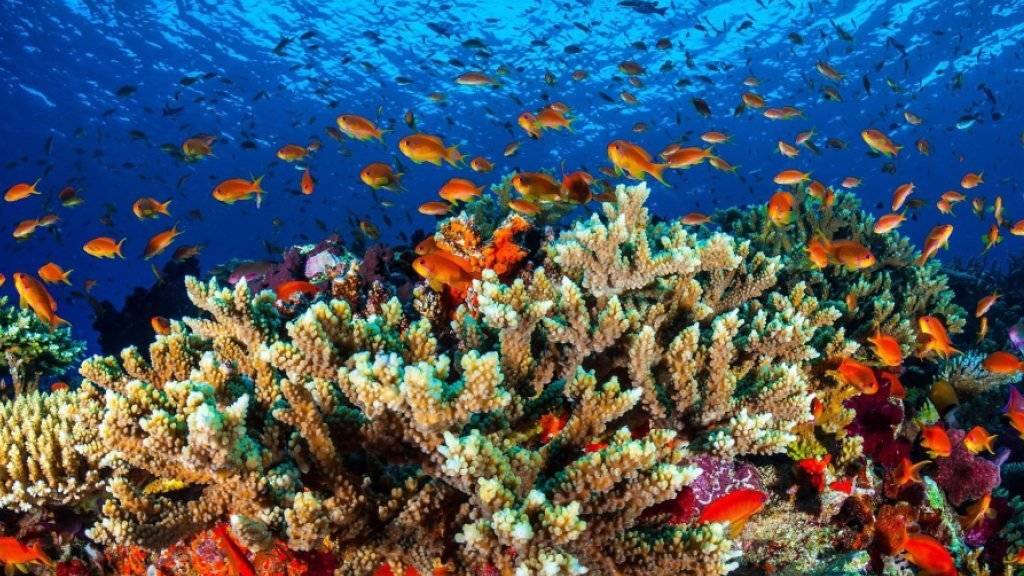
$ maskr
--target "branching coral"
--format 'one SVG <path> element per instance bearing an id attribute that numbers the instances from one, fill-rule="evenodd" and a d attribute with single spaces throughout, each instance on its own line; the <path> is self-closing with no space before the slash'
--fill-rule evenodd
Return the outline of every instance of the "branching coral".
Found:
<path id="1" fill-rule="evenodd" d="M 41 377 L 60 375 L 79 359 L 84 348 L 84 343 L 72 339 L 70 330 L 65 327 L 54 329 L 42 321 L 29 309 L 18 309 L 7 304 L 7 297 L 0 297 L 0 368 L 7 372 L 11 379 L 11 391 L 15 396 L 35 390 Z"/>

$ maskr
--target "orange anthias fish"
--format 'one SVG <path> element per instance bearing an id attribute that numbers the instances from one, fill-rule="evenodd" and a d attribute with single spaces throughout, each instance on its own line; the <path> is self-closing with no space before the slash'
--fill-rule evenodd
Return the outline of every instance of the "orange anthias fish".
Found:
<path id="1" fill-rule="evenodd" d="M 68 277 L 74 270 L 65 270 L 59 265 L 53 262 L 49 262 L 41 267 L 37 271 L 40 278 L 45 282 L 50 284 L 59 283 L 63 283 L 67 285 L 71 284 Z"/>
<path id="2" fill-rule="evenodd" d="M 979 184 L 984 183 L 983 177 L 983 173 L 975 173 L 969 172 L 963 176 L 960 183 L 962 188 L 967 189 L 972 189 L 978 186 Z"/>
<path id="3" fill-rule="evenodd" d="M 212 193 L 213 198 L 221 202 L 228 204 L 233 204 L 238 201 L 243 200 L 247 200 L 255 196 L 257 209 L 261 206 L 264 191 L 261 186 L 263 175 L 252 181 L 240 178 L 235 178 L 222 181 L 215 187 Z"/>
<path id="4" fill-rule="evenodd" d="M 879 359 L 883 365 L 891 367 L 902 365 L 903 358 L 899 343 L 894 337 L 880 333 L 880 329 L 876 328 L 875 335 L 867 339 L 872 345 L 874 353 Z"/>
<path id="5" fill-rule="evenodd" d="M 287 301 L 291 300 L 293 295 L 299 293 L 308 295 L 313 298 L 317 295 L 318 291 L 316 287 L 307 281 L 301 280 L 294 280 L 281 283 L 275 287 L 275 293 L 278 300 Z"/>
<path id="6" fill-rule="evenodd" d="M 667 187 L 668 183 L 664 180 L 663 173 L 669 164 L 654 163 L 649 153 L 639 146 L 623 140 L 615 140 L 607 146 L 607 154 L 614 167 L 617 174 L 627 173 L 632 179 L 643 180 L 645 174 L 649 174 Z"/>
<path id="7" fill-rule="evenodd" d="M 441 291 L 444 286 L 449 286 L 457 294 L 464 294 L 473 278 L 470 272 L 470 265 L 460 258 L 441 251 L 438 251 L 418 257 L 413 263 L 413 268 L 419 275 L 425 279 L 433 290 Z"/>
<path id="8" fill-rule="evenodd" d="M 402 138 L 399 142 L 399 149 L 403 154 L 417 164 L 427 162 L 439 166 L 443 161 L 454 167 L 459 166 L 463 161 L 463 156 L 456 146 L 446 147 L 441 138 L 433 135 L 418 133 Z"/>
<path id="9" fill-rule="evenodd" d="M 907 218 L 901 213 L 892 213 L 881 216 L 875 223 L 872 230 L 877 234 L 886 234 L 900 227 Z"/>
<path id="10" fill-rule="evenodd" d="M 975 317 L 979 318 L 985 315 L 1000 297 L 998 293 L 994 293 L 981 298 L 976 305 Z"/>
<path id="11" fill-rule="evenodd" d="M 729 523 L 732 537 L 738 537 L 749 518 L 761 510 L 767 499 L 767 495 L 761 491 L 750 489 L 737 489 L 709 503 L 700 513 L 697 522 L 701 524 L 716 522 Z"/>
<path id="12" fill-rule="evenodd" d="M 166 317 L 160 316 L 152 316 L 150 320 L 151 326 L 155 333 L 159 335 L 167 335 L 171 333 L 170 322 Z"/>
<path id="13" fill-rule="evenodd" d="M 22 240 L 29 238 L 35 233 L 39 225 L 39 221 L 36 219 L 27 219 L 18 223 L 12 233 L 12 235 L 15 239 Z"/>
<path id="14" fill-rule="evenodd" d="M 927 450 L 932 458 L 939 457 L 948 457 L 952 452 L 952 445 L 949 437 L 946 431 L 942 426 L 936 425 L 930 425 L 922 428 L 920 445 Z"/>
<path id="15" fill-rule="evenodd" d="M 842 82 L 844 79 L 844 75 L 840 73 L 828 63 L 824 61 L 818 61 L 816 64 L 816 70 L 825 77 L 836 82 Z"/>
<path id="16" fill-rule="evenodd" d="M 471 159 L 470 165 L 471 169 L 476 172 L 487 173 L 493 170 L 493 164 L 486 158 L 482 156 L 478 156 Z"/>
<path id="17" fill-rule="evenodd" d="M 520 214 L 530 216 L 538 214 L 541 210 L 540 206 L 534 202 L 524 199 L 514 199 L 507 202 L 510 209 Z"/>
<path id="18" fill-rule="evenodd" d="M 920 470 L 925 466 L 932 462 L 928 460 L 916 463 L 912 463 L 908 457 L 904 456 L 896 470 L 894 475 L 897 486 L 904 486 L 912 482 L 921 483 L 922 479 L 920 475 Z"/>
<path id="19" fill-rule="evenodd" d="M 823 492 L 825 485 L 825 473 L 831 461 L 831 455 L 827 454 L 822 458 L 808 458 L 802 459 L 797 462 L 797 468 L 803 471 L 809 476 L 811 484 L 815 487 L 818 492 Z"/>
<path id="20" fill-rule="evenodd" d="M 967 508 L 966 514 L 960 517 L 960 522 L 963 529 L 967 530 L 977 525 L 986 519 L 996 518 L 997 514 L 995 510 L 991 508 L 991 493 L 986 493 L 976 502 Z"/>
<path id="21" fill-rule="evenodd" d="M 122 251 L 123 244 L 126 240 L 126 238 L 117 241 L 109 237 L 98 237 L 89 241 L 83 246 L 83 250 L 90 255 L 99 258 L 112 258 L 117 257 L 124 258 Z"/>
<path id="22" fill-rule="evenodd" d="M 682 217 L 681 221 L 684 225 L 693 226 L 700 226 L 708 223 L 711 219 L 708 215 L 697 212 L 691 212 Z"/>
<path id="23" fill-rule="evenodd" d="M 849 358 L 844 358 L 836 369 L 836 372 L 842 381 L 857 388 L 863 395 L 873 395 L 879 390 L 879 383 L 872 369 L 865 365 Z"/>
<path id="24" fill-rule="evenodd" d="M 982 366 L 990 373 L 1002 375 L 1013 375 L 1024 372 L 1024 361 L 1012 354 L 1004 351 L 997 351 L 992 353 L 983 361 Z"/>
<path id="25" fill-rule="evenodd" d="M 153 218 L 157 218 L 161 215 L 170 216 L 168 208 L 171 200 L 162 203 L 151 197 L 143 197 L 136 200 L 132 206 L 133 213 L 140 219 Z"/>
<path id="26" fill-rule="evenodd" d="M 845 189 L 852 189 L 857 187 L 861 185 L 862 181 L 860 178 L 854 177 L 847 177 L 839 184 Z"/>
<path id="27" fill-rule="evenodd" d="M 448 214 L 451 209 L 451 205 L 445 202 L 435 201 L 429 201 L 422 204 L 418 207 L 418 212 L 425 215 L 434 216 L 442 216 Z"/>
<path id="28" fill-rule="evenodd" d="M 544 173 L 538 172 L 519 172 L 511 180 L 512 185 L 518 193 L 528 198 L 544 201 L 558 201 L 561 197 L 561 187 L 552 177 Z"/>
<path id="29" fill-rule="evenodd" d="M 292 144 L 286 144 L 278 149 L 276 153 L 277 158 L 287 162 L 293 162 L 305 159 L 309 155 L 309 150 L 303 146 Z"/>
<path id="30" fill-rule="evenodd" d="M 719 131 L 708 131 L 700 135 L 701 140 L 707 143 L 716 145 L 729 142 L 731 138 L 729 135 Z"/>
<path id="31" fill-rule="evenodd" d="M 992 223 L 987 233 L 982 235 L 982 241 L 984 245 L 984 249 L 983 252 L 988 250 L 1003 240 L 1000 232 L 999 225 L 995 223 Z"/>
<path id="32" fill-rule="evenodd" d="M 478 186 L 470 180 L 463 178 L 451 178 L 439 189 L 439 196 L 445 200 L 452 203 L 457 203 L 458 201 L 467 202 L 480 196 L 484 190 L 484 186 Z"/>
<path id="33" fill-rule="evenodd" d="M 58 195 L 58 199 L 63 207 L 74 207 L 82 204 L 85 200 L 80 196 L 78 194 L 74 187 L 68 186 L 63 189 Z"/>
<path id="34" fill-rule="evenodd" d="M 755 93 L 751 92 L 745 92 L 740 96 L 743 102 L 747 107 L 758 109 L 764 107 L 765 103 L 764 99 L 759 95 Z"/>
<path id="35" fill-rule="evenodd" d="M 829 263 L 830 247 L 828 241 L 820 237 L 815 237 L 810 240 L 807 245 L 806 250 L 809 259 L 814 266 L 819 269 L 827 267 Z"/>
<path id="36" fill-rule="evenodd" d="M 382 142 L 382 136 L 384 131 L 380 129 L 371 121 L 361 116 L 344 114 L 339 116 L 335 119 L 339 129 L 346 135 L 356 140 L 365 141 L 372 139 L 376 139 Z"/>
<path id="37" fill-rule="evenodd" d="M 400 178 L 403 173 L 395 173 L 389 165 L 377 162 L 366 165 L 360 173 L 360 178 L 363 183 L 376 190 L 382 188 L 387 190 L 396 191 L 401 190 Z"/>
<path id="38" fill-rule="evenodd" d="M 972 453 L 977 454 L 983 451 L 987 451 L 994 454 L 993 444 L 998 435 L 989 435 L 987 430 L 980 425 L 976 425 L 964 436 L 964 446 Z"/>
<path id="39" fill-rule="evenodd" d="M 13 202 L 21 200 L 33 195 L 38 195 L 42 193 L 36 189 L 40 179 L 37 179 L 34 183 L 30 184 L 24 183 L 13 184 L 5 193 L 4 200 L 8 202 Z"/>
<path id="40" fill-rule="evenodd" d="M 874 266 L 877 260 L 870 249 L 856 241 L 852 240 L 836 240 L 831 243 L 830 250 L 832 260 L 837 263 L 843 266 L 848 270 L 860 270 Z"/>
<path id="41" fill-rule="evenodd" d="M 547 443 L 563 429 L 567 421 L 567 417 L 558 414 L 548 413 L 540 417 L 538 424 L 541 432 L 539 440 L 543 443 Z"/>
<path id="42" fill-rule="evenodd" d="M 796 215 L 795 210 L 796 201 L 794 197 L 791 193 L 784 191 L 777 191 L 769 200 L 767 206 L 767 214 L 770 220 L 776 225 L 782 227 L 789 225 L 794 221 Z"/>
<path id="43" fill-rule="evenodd" d="M 10 568 L 22 567 L 22 565 L 39 563 L 49 567 L 53 567 L 53 562 L 43 551 L 39 542 L 34 542 L 31 546 L 27 546 L 16 538 L 8 536 L 0 536 L 0 562 L 4 563 L 9 568 L 8 573 L 14 572 Z M 28 571 L 20 568 L 19 572 Z"/>
<path id="44" fill-rule="evenodd" d="M 466 86 L 499 86 L 498 82 L 489 76 L 481 72 L 465 72 L 457 77 L 455 81 L 458 84 Z"/>
<path id="45" fill-rule="evenodd" d="M 913 183 L 904 183 L 896 188 L 893 193 L 891 205 L 891 210 L 895 212 L 900 210 L 906 201 L 910 194 L 914 191 L 915 187 Z"/>
<path id="46" fill-rule="evenodd" d="M 940 542 L 929 536 L 921 534 L 909 534 L 904 547 L 904 552 L 910 562 L 919 568 L 923 576 L 958 576 L 954 561 L 950 553 Z"/>
<path id="47" fill-rule="evenodd" d="M 866 129 L 861 132 L 862 138 L 869 147 L 874 151 L 889 157 L 897 156 L 903 146 L 898 146 L 886 135 L 882 132 L 876 129 Z"/>
<path id="48" fill-rule="evenodd" d="M 987 336 L 989 329 L 989 324 L 987 316 L 982 316 L 979 321 L 979 327 L 976 338 L 976 343 L 982 342 Z"/>
<path id="49" fill-rule="evenodd" d="M 807 180 L 810 178 L 810 173 L 792 169 L 788 170 L 784 170 L 775 175 L 773 180 L 775 184 L 784 185 L 794 185 Z"/>
<path id="50" fill-rule="evenodd" d="M 306 168 L 303 172 L 300 182 L 300 188 L 301 192 L 305 195 L 309 195 L 313 194 L 315 186 L 315 182 L 308 168 Z"/>
<path id="51" fill-rule="evenodd" d="M 15 286 L 20 298 L 20 308 L 31 308 L 39 318 L 48 324 L 52 329 L 61 324 L 70 324 L 65 320 L 56 315 L 57 306 L 56 302 L 43 284 L 28 274 L 18 272 L 13 275 Z"/>
<path id="52" fill-rule="evenodd" d="M 572 172 L 563 176 L 560 189 L 560 194 L 563 200 L 577 204 L 585 204 L 591 200 L 593 196 L 591 186 L 594 182 L 594 178 L 590 173 L 581 170 Z"/>
<path id="53" fill-rule="evenodd" d="M 170 229 L 164 230 L 152 236 L 145 247 L 143 257 L 147 260 L 163 253 L 166 249 L 176 238 L 182 234 L 175 225 Z"/>
<path id="54" fill-rule="evenodd" d="M 207 156 L 213 156 L 212 147 L 217 137 L 210 135 L 196 135 L 185 140 L 181 146 L 182 152 L 186 160 L 191 162 L 200 160 Z"/>
<path id="55" fill-rule="evenodd" d="M 918 353 L 919 356 L 924 356 L 931 352 L 934 352 L 944 358 L 948 358 L 949 356 L 961 352 L 953 346 L 951 340 L 944 325 L 939 319 L 932 316 L 923 316 L 918 319 L 919 336 L 919 340 L 923 341 L 922 347 Z"/>
<path id="56" fill-rule="evenodd" d="M 949 248 L 949 239 L 953 231 L 953 225 L 949 224 L 936 226 L 931 230 L 925 240 L 921 255 L 916 262 L 919 265 L 923 265 L 932 257 L 937 253 L 940 247 Z"/>
<path id="57" fill-rule="evenodd" d="M 539 139 L 541 134 L 541 128 L 535 115 L 530 112 L 524 112 L 518 116 L 517 121 L 518 125 L 525 130 L 531 139 Z"/>
<path id="58" fill-rule="evenodd" d="M 1010 228 L 1010 233 L 1015 236 L 1024 236 L 1024 218 L 1012 224 Z"/>
<path id="59" fill-rule="evenodd" d="M 571 124 L 575 118 L 567 117 L 563 111 L 551 106 L 543 108 L 536 116 L 537 125 L 544 129 L 552 129 L 557 130 L 562 129 L 573 130 Z"/>
<path id="60" fill-rule="evenodd" d="M 686 169 L 700 164 L 714 157 L 711 148 L 689 147 L 677 147 L 668 152 L 663 152 L 662 157 L 666 162 L 670 168 L 681 169 Z"/>
<path id="61" fill-rule="evenodd" d="M 796 158 L 799 154 L 799 149 L 792 145 L 786 142 L 779 140 L 777 144 L 779 152 L 780 153 L 788 158 Z"/>

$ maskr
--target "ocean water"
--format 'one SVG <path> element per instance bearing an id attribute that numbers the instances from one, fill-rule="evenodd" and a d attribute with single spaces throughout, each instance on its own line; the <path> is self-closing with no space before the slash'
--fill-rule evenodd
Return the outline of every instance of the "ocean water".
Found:
<path id="1" fill-rule="evenodd" d="M 967 172 L 984 173 L 984 183 L 967 196 L 1002 197 L 1009 222 L 1024 217 L 1021 194 L 1024 3 L 1005 1 L 644 1 L 345 2 L 5 0 L 0 7 L 0 179 L 4 187 L 38 179 L 41 195 L 0 206 L 0 269 L 9 279 L 0 292 L 15 297 L 11 275 L 54 261 L 72 272 L 72 286 L 52 286 L 62 316 L 73 322 L 75 335 L 96 347 L 84 282 L 96 280 L 89 297 L 119 305 L 133 288 L 154 283 L 152 264 L 161 268 L 179 245 L 202 244 L 202 271 L 233 259 L 274 259 L 285 246 L 314 242 L 334 231 L 351 243 L 362 219 L 376 224 L 385 243 L 401 243 L 436 220 L 415 210 L 454 175 L 487 185 L 516 170 L 597 171 L 608 164 L 606 146 L 614 139 L 627 139 L 655 153 L 672 142 L 701 146 L 700 134 L 713 129 L 731 135 L 714 152 L 740 168 L 735 175 L 703 166 L 667 172 L 668 187 L 652 181 L 654 210 L 668 217 L 767 201 L 777 188 L 771 179 L 780 169 L 798 169 L 831 186 L 852 175 L 864 181 L 856 191 L 874 214 L 885 214 L 894 188 L 911 181 L 924 205 L 911 211 L 902 230 L 920 245 L 929 228 L 942 222 L 956 225 L 946 263 L 981 258 L 996 266 L 1024 247 L 1024 239 L 1011 236 L 983 255 L 981 239 L 992 218 L 973 215 L 968 201 L 958 205 L 953 216 L 938 213 L 934 202 Z M 487 156 L 496 166 L 491 173 L 412 163 L 398 152 L 397 139 L 415 132 L 402 119 L 411 110 L 417 130 L 439 135 L 467 156 Z M 559 100 L 570 106 L 574 131 L 547 131 L 534 141 L 517 125 L 517 116 Z M 227 206 L 210 196 L 221 179 L 261 175 L 267 192 L 261 208 L 249 201 Z M 339 114 L 360 114 L 389 130 L 381 142 L 331 139 L 325 132 Z M 313 195 L 299 194 L 300 170 L 274 156 L 280 145 L 309 143 L 315 137 L 323 146 L 304 162 L 318 182 Z M 372 191 L 358 179 L 364 165 L 380 161 L 404 166 L 404 192 Z M 166 152 L 197 132 L 217 136 L 213 157 L 188 164 Z M 757 110 L 735 111 L 747 89 L 758 93 L 772 106 L 797 106 L 804 115 L 789 121 L 770 121 Z M 82 245 L 95 236 L 126 238 L 125 259 L 99 260 L 83 252 Z M 894 160 L 872 155 L 859 134 L 868 127 L 882 130 L 904 148 Z M 148 262 L 141 257 L 148 237 L 176 223 L 183 232 L 168 251 Z M 145 196 L 171 201 L 169 217 L 141 221 L 132 214 L 132 202 Z M 61 220 L 21 242 L 10 235 L 19 220 L 56 212 Z M 779 155 L 776 142 L 813 129 L 818 155 L 804 146 L 792 160 Z M 469 70 L 485 73 L 501 83 L 496 87 L 461 86 L 454 79 Z M 86 203 L 64 209 L 56 197 L 67 185 L 77 188 Z M 632 60 L 646 69 L 633 87 L 618 64 Z M 841 82 L 826 78 L 814 68 L 821 60 L 845 75 Z M 699 115 L 692 102 L 697 97 L 710 105 L 710 117 Z M 822 97 L 826 86 L 839 92 L 839 103 Z M 928 140 L 929 156 L 914 149 L 918 139 Z M 519 153 L 505 158 L 502 151 L 517 140 Z M 905 110 L 923 119 L 917 126 L 906 121 Z M 635 105 L 622 101 L 623 90 L 635 95 Z M 596 203 L 576 209 L 576 217 L 596 208 Z M 743 85 L 753 75 L 760 85 Z"/>

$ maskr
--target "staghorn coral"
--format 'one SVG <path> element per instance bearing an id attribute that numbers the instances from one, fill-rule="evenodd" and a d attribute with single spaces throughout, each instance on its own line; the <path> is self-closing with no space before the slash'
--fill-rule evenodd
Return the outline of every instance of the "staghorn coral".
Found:
<path id="1" fill-rule="evenodd" d="M 860 198 L 848 192 L 836 192 L 834 205 L 819 203 L 801 186 L 797 193 L 795 223 L 781 228 L 768 220 L 765 206 L 726 210 L 716 215 L 716 219 L 726 230 L 739 237 L 748 238 L 755 249 L 783 258 L 785 272 L 779 276 L 779 285 L 786 287 L 804 283 L 812 294 L 843 311 L 843 324 L 850 328 L 847 337 L 863 343 L 877 328 L 899 340 L 904 356 L 916 352 L 917 318 L 926 314 L 942 316 L 950 333 L 962 332 L 966 322 L 964 310 L 954 302 L 954 296 L 939 262 L 933 260 L 923 266 L 913 264 L 918 252 L 909 239 L 897 232 L 881 235 L 873 233 L 874 216 L 860 209 Z M 877 264 L 867 271 L 851 270 L 835 265 L 819 270 L 809 263 L 803 248 L 816 233 L 829 240 L 850 239 L 861 242 L 870 249 L 877 259 Z M 844 303 L 851 293 L 857 303 L 851 308 Z"/>
<path id="2" fill-rule="evenodd" d="M 0 370 L 11 377 L 9 394 L 15 396 L 33 391 L 38 387 L 40 379 L 47 376 L 60 376 L 79 359 L 85 344 L 72 338 L 68 327 L 52 329 L 29 309 L 18 309 L 7 304 L 7 296 L 0 297 Z"/>
<path id="3" fill-rule="evenodd" d="M 970 398 L 1021 380 L 1021 374 L 996 374 L 984 369 L 982 363 L 987 355 L 975 350 L 971 350 L 946 360 L 941 361 L 938 378 L 946 381 L 960 394 L 966 398 Z"/>

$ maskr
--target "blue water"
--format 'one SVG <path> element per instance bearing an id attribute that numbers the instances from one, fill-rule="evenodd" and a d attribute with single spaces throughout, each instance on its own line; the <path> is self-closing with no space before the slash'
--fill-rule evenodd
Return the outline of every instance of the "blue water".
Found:
<path id="1" fill-rule="evenodd" d="M 435 223 L 415 210 L 455 174 L 490 184 L 511 170 L 592 170 L 608 164 L 605 148 L 612 139 L 628 139 L 655 153 L 674 140 L 699 145 L 698 135 L 713 128 L 733 136 L 715 152 L 740 168 L 738 177 L 703 166 L 669 173 L 670 189 L 653 182 L 655 211 L 668 216 L 765 201 L 776 189 L 770 179 L 779 170 L 796 167 L 833 186 L 846 176 L 861 176 L 864 205 L 882 215 L 896 185 L 913 181 L 926 205 L 901 229 L 919 244 L 932 225 L 952 221 L 957 228 L 943 260 L 976 258 L 992 215 L 979 220 L 964 202 L 953 217 L 939 215 L 933 203 L 968 171 L 984 173 L 985 184 L 971 192 L 989 199 L 1002 195 L 1010 222 L 1023 218 L 1021 190 L 1024 3 L 999 1 L 707 2 L 522 1 L 454 2 L 341 2 L 5 0 L 0 8 L 0 184 L 40 179 L 44 195 L 2 205 L 0 272 L 33 271 L 50 260 L 73 270 L 74 287 L 53 287 L 60 313 L 74 324 L 76 336 L 92 341 L 90 306 L 72 294 L 88 278 L 97 280 L 92 296 L 119 304 L 132 288 L 155 280 L 141 254 L 147 238 L 177 222 L 185 232 L 154 264 L 162 267 L 176 246 L 201 243 L 203 270 L 233 258 L 267 259 L 267 247 L 314 242 L 333 230 L 352 240 L 358 218 L 373 221 L 389 243 Z M 382 208 L 357 177 L 364 164 L 375 161 L 394 163 L 399 138 L 412 132 L 401 119 L 412 109 L 419 130 L 440 135 L 469 157 L 483 154 L 496 164 L 490 175 L 400 160 L 406 169 L 404 193 L 379 192 L 396 205 Z M 520 112 L 537 110 L 552 100 L 566 102 L 576 117 L 574 132 L 548 132 L 534 142 L 515 124 Z M 361 114 L 390 129 L 383 143 L 332 140 L 323 130 L 341 113 Z M 211 198 L 212 187 L 223 178 L 263 175 L 267 196 L 260 210 L 250 201 L 227 206 Z M 324 144 L 307 162 L 319 185 L 312 197 L 297 194 L 301 172 L 274 157 L 279 145 L 308 143 L 315 136 Z M 762 81 L 754 90 L 773 106 L 797 105 L 806 118 L 772 122 L 753 110 L 733 115 L 749 74 Z M 186 165 L 159 149 L 201 132 L 217 135 L 216 157 Z M 878 127 L 903 146 L 892 175 L 881 170 L 887 159 L 869 156 L 859 131 Z M 124 260 L 98 260 L 82 252 L 82 243 L 99 235 L 127 238 Z M 775 142 L 814 128 L 820 157 L 805 149 L 793 160 L 778 155 Z M 56 211 L 61 222 L 21 243 L 9 235 L 18 221 Z M 138 221 L 130 204 L 142 195 L 171 200 L 171 218 Z M 458 86 L 453 79 L 465 71 L 481 71 L 501 80 L 499 89 Z M 630 87 L 616 65 L 630 59 L 646 67 L 640 88 Z M 1004 233 L 1006 241 L 985 254 L 993 263 L 1022 248 L 1024 240 Z M 72 209 L 60 207 L 55 195 L 68 184 L 79 188 L 86 204 Z M 820 59 L 847 75 L 844 83 L 830 82 L 814 70 Z M 689 102 L 695 96 L 709 103 L 713 116 L 703 119 Z M 923 157 L 913 147 L 919 137 L 929 140 L 932 154 Z M 522 144 L 517 156 L 503 158 L 502 149 L 516 139 Z M 831 84 L 844 101 L 827 102 L 820 91 Z M 826 149 L 825 138 L 842 138 L 846 150 Z M 904 121 L 904 109 L 925 119 L 918 127 Z M 636 106 L 618 99 L 622 89 L 637 95 Z M 966 114 L 977 118 L 968 130 L 955 127 Z M 583 82 L 569 79 L 575 69 L 590 74 Z M 661 37 L 672 41 L 668 50 L 654 47 Z M 122 86 L 135 86 L 134 94 L 117 96 Z M 638 121 L 649 125 L 643 134 L 632 131 Z M 246 139 L 257 143 L 255 151 L 240 148 Z M 433 91 L 445 95 L 441 104 L 428 98 Z M 211 76 L 185 86 L 181 79 Z M 15 295 L 10 280 L 0 292 Z M 462 45 L 475 38 L 484 49 Z"/>

